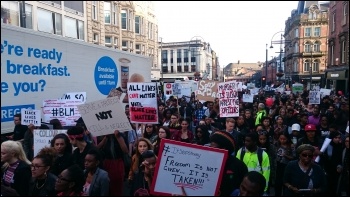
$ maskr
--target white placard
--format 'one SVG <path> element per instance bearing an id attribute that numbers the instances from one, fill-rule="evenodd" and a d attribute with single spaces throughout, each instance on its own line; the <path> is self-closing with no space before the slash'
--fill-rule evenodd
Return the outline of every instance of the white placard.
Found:
<path id="1" fill-rule="evenodd" d="M 78 100 L 53 99 L 43 100 L 43 113 L 44 117 L 43 118 L 44 122 L 49 122 L 53 119 L 57 119 L 61 121 L 62 126 L 72 126 L 77 125 L 75 121 L 81 117 L 80 113 L 78 110 L 77 105 L 82 104 L 82 102 Z"/>
<path id="2" fill-rule="evenodd" d="M 309 104 L 320 104 L 320 92 L 318 91 L 310 91 L 309 94 Z"/>
<path id="3" fill-rule="evenodd" d="M 253 101 L 254 95 L 250 94 L 243 94 L 243 102 L 252 103 L 253 103 Z"/>
<path id="4" fill-rule="evenodd" d="M 93 136 L 98 136 L 110 134 L 114 133 L 115 130 L 119 130 L 121 132 L 129 131 L 132 130 L 130 123 L 125 114 L 124 109 L 120 100 L 116 97 L 112 97 L 92 102 L 84 104 L 78 106 L 80 113 L 88 129 Z"/>
<path id="5" fill-rule="evenodd" d="M 36 156 L 41 149 L 45 147 L 50 147 L 51 140 L 52 140 L 54 136 L 60 133 L 65 133 L 66 135 L 67 130 L 48 130 L 36 129 L 32 132 L 34 132 L 34 156 Z M 70 145 L 69 143 L 68 145 Z"/>
<path id="6" fill-rule="evenodd" d="M 219 83 L 217 87 L 218 89 L 219 102 L 220 112 L 220 117 L 238 117 L 239 115 L 239 106 L 238 91 L 239 83 L 234 81 L 231 81 L 227 82 Z"/>
<path id="7" fill-rule="evenodd" d="M 324 152 L 332 140 L 329 138 L 325 138 L 325 139 L 322 146 L 320 150 L 320 152 L 324 153 Z M 315 159 L 315 162 L 319 162 L 320 158 L 319 154 Z"/>
<path id="8" fill-rule="evenodd" d="M 320 89 L 321 97 L 322 98 L 325 96 L 330 95 L 331 91 L 331 89 L 326 89 L 322 88 Z"/>
<path id="9" fill-rule="evenodd" d="M 71 101 L 73 101 L 79 104 L 79 105 L 85 103 L 86 101 L 86 92 L 71 92 L 69 93 L 65 93 L 61 98 L 61 99 Z"/>
<path id="10" fill-rule="evenodd" d="M 213 196 L 218 195 L 219 188 L 224 168 L 228 154 L 226 150 L 192 144 L 166 139 L 161 140 L 160 150 L 156 167 L 155 174 L 151 188 L 151 193 L 159 196 L 173 194 L 181 194 L 181 186 L 183 186 L 188 197 L 189 196 Z"/>
<path id="11" fill-rule="evenodd" d="M 151 82 L 149 83 L 128 83 L 128 90 L 130 114 L 130 121 L 133 123 L 143 123 L 158 124 L 158 115 L 157 98 L 156 87 L 157 87 L 155 82 Z"/>
<path id="12" fill-rule="evenodd" d="M 22 107 L 21 112 L 21 123 L 22 125 L 26 125 L 33 124 L 35 126 L 41 126 L 41 112 L 40 110 L 24 109 Z"/>

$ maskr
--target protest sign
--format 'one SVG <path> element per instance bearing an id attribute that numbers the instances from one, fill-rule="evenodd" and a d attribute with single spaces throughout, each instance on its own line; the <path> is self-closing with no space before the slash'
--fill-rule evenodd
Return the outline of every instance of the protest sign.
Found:
<path id="1" fill-rule="evenodd" d="M 252 103 L 253 103 L 253 99 L 254 95 L 250 94 L 243 94 L 243 102 Z"/>
<path id="2" fill-rule="evenodd" d="M 158 196 L 173 194 L 181 194 L 181 185 L 185 189 L 187 196 L 213 196 L 218 195 L 219 188 L 221 181 L 226 160 L 228 156 L 227 150 L 220 149 L 203 146 L 166 139 L 162 139 L 160 146 L 160 150 L 156 166 L 155 173 L 151 188 L 151 193 Z"/>
<path id="3" fill-rule="evenodd" d="M 70 101 L 76 103 L 78 103 L 78 105 L 85 103 L 86 99 L 86 92 L 72 92 L 70 93 L 65 93 L 61 98 L 61 99 Z"/>
<path id="4" fill-rule="evenodd" d="M 173 95 L 175 96 L 179 96 L 181 94 L 181 90 L 180 85 L 181 84 L 175 83 L 172 84 Z"/>
<path id="5" fill-rule="evenodd" d="M 321 98 L 323 98 L 325 96 L 330 95 L 331 91 L 331 89 L 327 89 L 321 88 L 320 90 Z"/>
<path id="6" fill-rule="evenodd" d="M 133 123 L 149 123 L 158 124 L 158 111 L 157 102 L 156 83 L 152 82 L 148 83 L 143 82 L 145 83 L 128 83 L 128 89 L 130 116 L 130 121 Z"/>
<path id="7" fill-rule="evenodd" d="M 198 100 L 209 101 L 213 101 L 216 99 L 214 98 L 218 98 L 217 93 L 218 92 L 217 89 L 218 82 L 217 81 L 205 80 L 201 80 L 200 82 L 199 80 L 198 88 L 196 92 L 196 96 Z"/>
<path id="8" fill-rule="evenodd" d="M 220 109 L 220 117 L 238 117 L 239 115 L 239 106 L 238 91 L 237 86 L 238 88 L 238 82 L 232 81 L 227 82 L 219 83 L 218 86 L 219 105 Z"/>
<path id="9" fill-rule="evenodd" d="M 39 110 L 26 109 L 22 108 L 21 111 L 21 123 L 22 125 L 26 125 L 33 124 L 35 126 L 41 126 L 41 111 Z"/>
<path id="10" fill-rule="evenodd" d="M 173 92 L 172 83 L 164 83 L 164 91 L 165 95 L 169 96 L 173 95 Z"/>
<path id="11" fill-rule="evenodd" d="M 81 115 L 88 129 L 93 136 L 98 136 L 110 134 L 114 133 L 115 130 L 119 130 L 121 132 L 129 131 L 132 130 L 130 123 L 125 114 L 124 109 L 120 100 L 116 97 L 113 97 L 88 103 L 77 106 Z"/>
<path id="12" fill-rule="evenodd" d="M 113 97 L 117 97 L 119 100 L 120 98 L 123 93 L 123 92 L 118 90 L 114 88 L 112 88 L 107 97 L 108 98 Z"/>
<path id="13" fill-rule="evenodd" d="M 320 104 L 320 92 L 318 91 L 310 91 L 309 94 L 309 104 Z"/>
<path id="14" fill-rule="evenodd" d="M 297 84 L 293 84 L 292 87 L 292 92 L 295 94 L 299 92 L 300 93 L 302 93 L 304 89 L 304 85 L 303 84 L 295 83 Z"/>
<path id="15" fill-rule="evenodd" d="M 43 122 L 49 122 L 53 119 L 57 119 L 61 121 L 62 126 L 72 126 L 76 125 L 76 124 L 75 120 L 79 119 L 81 116 L 79 111 L 77 107 L 77 105 L 82 104 L 82 101 L 77 100 L 59 99 L 49 99 L 43 101 L 43 108 L 42 106 L 43 114 Z"/>
<path id="16" fill-rule="evenodd" d="M 34 150 L 34 156 L 36 156 L 41 149 L 45 147 L 50 147 L 51 140 L 52 140 L 54 136 L 60 133 L 65 133 L 68 131 L 66 130 L 55 130 L 49 129 L 51 130 L 41 129 L 34 129 Z M 69 143 L 68 145 L 70 145 Z"/>

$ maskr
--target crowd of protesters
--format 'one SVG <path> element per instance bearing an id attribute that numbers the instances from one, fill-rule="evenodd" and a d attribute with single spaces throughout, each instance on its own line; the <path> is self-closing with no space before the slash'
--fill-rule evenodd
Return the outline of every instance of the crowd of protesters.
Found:
<path id="1" fill-rule="evenodd" d="M 229 156 L 224 167 L 219 193 L 223 196 L 267 195 L 286 196 L 349 196 L 349 105 L 348 98 L 341 94 L 333 94 L 324 96 L 319 104 L 313 105 L 308 103 L 308 91 L 298 94 L 279 94 L 267 95 L 262 91 L 255 95 L 252 103 L 243 103 L 240 92 L 239 117 L 220 117 L 219 99 L 204 102 L 196 99 L 194 93 L 189 97 L 176 98 L 172 96 L 165 100 L 158 96 L 158 124 L 131 124 L 133 130 L 122 133 L 117 130 L 108 135 L 95 137 L 88 131 L 82 118 L 77 121 L 77 125 L 69 128 L 66 134 L 58 134 L 51 141 L 51 147 L 42 149 L 36 156 L 33 152 L 33 129 L 48 129 L 46 125 L 35 127 L 31 125 L 21 125 L 20 114 L 14 116 L 15 129 L 11 135 L 2 136 L 1 153 L 2 195 L 39 196 L 123 196 L 124 181 L 130 186 L 130 196 L 149 195 L 158 154 L 161 140 L 168 139 L 228 150 Z M 58 120 L 51 120 L 54 129 L 63 129 Z M 322 145 L 328 139 L 332 140 L 327 148 L 321 152 Z M 126 117 L 131 117 L 128 104 L 125 108 Z M 267 99 L 273 99 L 273 103 L 267 102 Z"/>

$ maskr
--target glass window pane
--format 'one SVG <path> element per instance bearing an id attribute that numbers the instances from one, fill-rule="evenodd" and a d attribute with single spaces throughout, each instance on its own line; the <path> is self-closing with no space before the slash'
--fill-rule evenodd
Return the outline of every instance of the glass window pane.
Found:
<path id="1" fill-rule="evenodd" d="M 84 40 L 84 22 L 79 20 L 78 21 L 78 29 L 79 35 L 78 36 L 80 37 L 77 37 L 81 40 Z"/>
<path id="2" fill-rule="evenodd" d="M 84 13 L 83 6 L 83 1 L 64 1 L 64 6 L 71 9 L 78 11 L 82 13 Z"/>
<path id="3" fill-rule="evenodd" d="M 105 23 L 110 24 L 111 22 L 111 14 L 110 10 L 111 6 L 110 2 L 104 2 L 104 9 L 105 19 Z"/>
<path id="4" fill-rule="evenodd" d="M 55 13 L 55 28 L 56 32 L 54 32 L 58 35 L 62 35 L 62 18 L 61 14 L 59 14 Z"/>
<path id="5" fill-rule="evenodd" d="M 65 35 L 66 37 L 77 38 L 77 32 L 76 19 L 71 18 L 67 17 L 65 17 Z"/>
<path id="6" fill-rule="evenodd" d="M 27 4 L 25 4 L 26 21 L 26 28 L 33 29 L 32 16 L 32 6 Z"/>
<path id="7" fill-rule="evenodd" d="M 37 20 L 38 26 L 38 31 L 41 31 L 50 33 L 54 33 L 53 26 L 53 24 L 52 13 L 48 11 L 40 9 L 38 9 L 37 18 L 38 16 L 38 22 Z"/>
<path id="8" fill-rule="evenodd" d="M 127 15 L 126 10 L 122 10 L 121 13 L 121 18 L 122 22 L 121 20 L 122 24 L 122 29 L 127 29 Z"/>

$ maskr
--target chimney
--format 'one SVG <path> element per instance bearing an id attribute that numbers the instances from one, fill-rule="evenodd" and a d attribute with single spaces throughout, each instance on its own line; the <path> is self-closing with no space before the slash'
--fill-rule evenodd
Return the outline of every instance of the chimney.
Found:
<path id="1" fill-rule="evenodd" d="M 238 60 L 238 64 L 240 64 L 240 60 Z"/>

